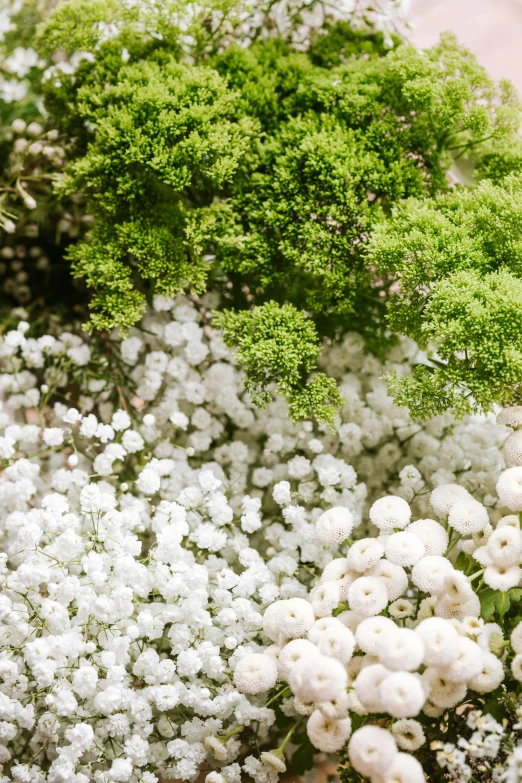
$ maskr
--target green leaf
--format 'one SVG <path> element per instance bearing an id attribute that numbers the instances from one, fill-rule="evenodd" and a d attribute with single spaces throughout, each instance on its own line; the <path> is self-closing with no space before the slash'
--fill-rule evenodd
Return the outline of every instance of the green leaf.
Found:
<path id="1" fill-rule="evenodd" d="M 481 607 L 481 617 L 487 621 L 491 617 L 495 610 L 495 603 L 498 595 L 500 597 L 500 591 L 492 590 L 488 588 L 481 593 L 480 597 L 479 595 Z"/>
<path id="2" fill-rule="evenodd" d="M 313 767 L 315 751 L 307 735 L 301 735 L 299 739 L 302 739 L 301 743 L 297 749 L 293 753 L 291 758 L 292 770 L 296 775 L 302 775 Z"/>

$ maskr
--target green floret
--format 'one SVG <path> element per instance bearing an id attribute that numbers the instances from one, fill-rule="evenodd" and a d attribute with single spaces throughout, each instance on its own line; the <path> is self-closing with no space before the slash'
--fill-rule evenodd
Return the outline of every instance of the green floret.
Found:
<path id="1" fill-rule="evenodd" d="M 475 410 L 489 411 L 494 403 L 503 404 L 519 399 L 522 376 L 522 309 L 522 178 L 511 175 L 498 185 L 486 180 L 474 190 L 459 190 L 429 202 L 409 200 L 395 210 L 391 218 L 374 232 L 368 247 L 368 259 L 394 282 L 393 293 L 388 305 L 388 322 L 393 329 L 411 335 L 421 347 L 434 350 L 438 360 L 431 372 L 420 370 L 412 380 L 402 379 L 393 383 L 390 389 L 399 403 L 409 405 L 416 414 L 426 418 L 450 407 L 458 413 Z"/>
<path id="2" fill-rule="evenodd" d="M 264 407 L 273 399 L 268 387 L 276 383 L 278 392 L 287 397 L 291 416 L 294 420 L 314 415 L 331 427 L 341 400 L 335 381 L 321 374 L 308 378 L 309 374 L 316 364 L 320 352 L 315 325 L 304 313 L 289 305 L 281 306 L 272 301 L 248 311 L 224 311 L 216 314 L 216 324 L 223 329 L 223 337 L 226 345 L 237 348 L 236 356 L 247 372 L 246 387 L 257 405 Z"/>

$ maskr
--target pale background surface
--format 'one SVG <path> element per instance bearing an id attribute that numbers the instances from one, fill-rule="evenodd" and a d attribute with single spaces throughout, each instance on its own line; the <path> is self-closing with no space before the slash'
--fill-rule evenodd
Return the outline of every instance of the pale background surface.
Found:
<path id="1" fill-rule="evenodd" d="M 522 99 L 522 0 L 412 0 L 410 17 L 415 27 L 407 34 L 411 41 L 421 47 L 429 46 L 435 43 L 441 31 L 450 30 L 456 34 L 459 41 L 473 51 L 480 62 L 495 79 L 506 77 L 513 81 Z"/>

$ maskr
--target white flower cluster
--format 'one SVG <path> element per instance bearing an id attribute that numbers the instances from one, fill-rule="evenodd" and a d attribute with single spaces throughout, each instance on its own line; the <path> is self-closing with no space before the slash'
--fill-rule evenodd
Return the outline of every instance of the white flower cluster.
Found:
<path id="1" fill-rule="evenodd" d="M 233 684 L 233 674 L 247 654 L 259 650 L 262 608 L 279 597 L 294 600 L 306 594 L 310 573 L 301 569 L 302 561 L 325 565 L 330 556 L 315 539 L 312 508 L 319 508 L 325 487 L 359 511 L 365 495 L 352 468 L 342 460 L 296 457 L 283 469 L 291 478 L 316 477 L 317 484 L 303 496 L 286 481 L 277 482 L 273 495 L 286 506 L 284 515 L 271 498 L 274 475 L 268 467 L 254 467 L 247 441 L 222 438 L 228 421 L 248 429 L 255 421 L 252 404 L 239 398 L 240 382 L 234 367 L 220 358 L 224 353 L 219 337 L 205 338 L 197 309 L 185 300 L 175 303 L 162 301 L 141 326 L 170 352 L 151 350 L 137 332 L 110 348 L 136 392 L 124 409 L 110 403 L 114 385 L 110 369 L 105 380 L 92 374 L 93 361 L 101 376 L 107 360 L 70 331 L 33 338 L 25 321 L 1 341 L 3 411 L 0 415 L 1 525 L 0 675 L 3 679 L 0 724 L 0 759 L 15 780 L 24 781 L 46 767 L 48 783 L 128 780 L 133 777 L 151 783 L 159 777 L 191 779 L 206 765 L 225 764 L 227 783 L 239 778 L 240 767 L 232 762 L 244 755 L 239 733 L 255 722 L 259 742 L 274 734 L 274 712 L 261 700 L 243 695 Z M 93 396 L 79 395 L 75 407 L 54 400 L 74 381 Z M 266 495 L 278 513 L 276 517 L 261 508 Z M 204 457 L 215 440 L 214 459 Z M 256 758 L 244 762 L 253 775 Z M 320 473 L 333 465 L 336 475 Z M 205 375 L 195 369 L 205 361 Z M 263 764 L 257 778 L 267 777 Z"/>
<path id="2" fill-rule="evenodd" d="M 487 512 L 464 488 L 436 490 L 432 502 L 461 504 L 452 514 L 453 538 L 434 520 L 410 521 L 412 509 L 426 506 L 428 485 L 437 485 L 442 469 L 424 453 L 433 439 L 392 407 L 377 380 L 383 369 L 349 336 L 345 360 L 359 366 L 359 377 L 344 368 L 336 347 L 329 350 L 332 366 L 341 375 L 347 400 L 337 436 L 310 424 L 290 425 L 280 399 L 259 412 L 243 392 L 241 375 L 205 315 L 216 303 L 207 295 L 204 304 L 161 298 L 128 337 L 86 343 L 75 328 L 35 337 L 24 320 L 0 342 L 0 387 L 5 402 L 0 414 L 2 595 L 0 660 L 5 664 L 2 755 L 13 779 L 23 781 L 45 764 L 50 783 L 140 779 L 152 783 L 156 776 L 190 779 L 205 765 L 224 766 L 227 783 L 239 780 L 240 766 L 260 783 L 264 783 L 285 765 L 276 751 L 245 759 L 244 731 L 255 722 L 259 742 L 279 741 L 270 692 L 279 677 L 286 680 L 307 650 L 323 661 L 323 674 L 302 680 L 301 699 L 284 702 L 285 712 L 310 711 L 311 693 L 325 695 L 308 726 L 318 748 L 333 751 L 349 736 L 353 696 L 340 696 L 331 672 L 345 672 L 346 684 L 355 679 L 356 625 L 343 624 L 347 617 L 385 611 L 396 620 L 414 617 L 413 603 L 403 595 L 414 576 L 433 597 L 422 602 L 418 617 L 429 615 L 436 603 L 441 617 L 479 616 L 474 603 L 443 554 L 461 532 L 486 527 L 477 549 L 486 546 Z M 469 447 L 461 475 L 494 501 L 485 469 L 498 473 L 498 458 L 472 420 L 453 426 L 440 419 L 441 448 L 463 460 L 456 439 Z M 374 503 L 370 516 L 383 535 L 354 542 L 346 558 L 333 559 L 353 529 L 360 536 L 366 490 L 351 462 L 369 475 L 372 458 L 382 471 L 381 495 L 401 473 L 398 488 L 412 503 L 399 496 Z M 270 658 L 262 649 L 262 611 L 274 602 L 285 610 L 268 629 L 271 608 L 265 613 L 264 628 L 275 644 Z M 456 592 L 448 604 L 436 591 L 446 576 Z M 335 616 L 340 602 L 351 602 L 358 610 Z M 276 665 L 277 648 L 290 639 L 294 643 Z M 483 423 L 491 443 L 499 440 L 493 424 Z M 395 362 L 406 364 L 409 347 L 396 351 Z M 419 453 L 425 474 L 409 466 Z M 395 676 L 417 676 L 382 663 Z M 367 652 L 365 669 L 379 658 Z M 467 619 L 462 634 L 477 630 Z M 373 475 L 372 495 L 380 491 Z"/>
<path id="3" fill-rule="evenodd" d="M 466 726 L 473 731 L 469 739 L 460 737 L 456 743 L 437 741 L 432 742 L 431 749 L 436 752 L 436 758 L 439 765 L 450 775 L 450 779 L 464 783 L 470 781 L 473 776 L 473 770 L 470 763 L 475 765 L 480 764 L 479 769 L 482 772 L 486 770 L 491 773 L 491 780 L 499 781 L 503 779 L 499 774 L 499 767 L 493 768 L 489 765 L 485 767 L 484 760 L 495 759 L 500 751 L 502 741 L 505 735 L 505 728 L 490 715 L 483 715 L 480 711 L 472 710 L 467 714 Z M 512 783 L 516 783 L 517 777 Z"/>
<path id="4" fill-rule="evenodd" d="M 332 559 L 306 601 L 301 598 L 275 601 L 264 613 L 263 632 L 273 643 L 264 653 L 244 656 L 234 678 L 237 687 L 243 693 L 265 693 L 280 680 L 289 685 L 294 698 L 294 713 L 308 716 L 307 731 L 310 741 L 319 751 L 340 751 L 350 736 L 348 751 L 352 768 L 375 783 L 422 783 L 425 778 L 420 761 L 407 753 L 418 749 L 427 741 L 421 724 L 414 719 L 422 712 L 429 718 L 439 718 L 471 697 L 494 692 L 508 675 L 522 681 L 522 621 L 515 625 L 507 644 L 500 625 L 483 622 L 477 584 L 478 577 L 502 596 L 521 583 L 522 533 L 517 515 L 504 516 L 493 531 L 486 508 L 458 484 L 439 485 L 430 495 L 430 506 L 440 522 L 430 518 L 412 521 L 411 509 L 405 499 L 390 495 L 375 501 L 368 513 L 380 536 L 351 542 L 353 519 L 347 508 L 333 508 L 323 513 L 315 523 L 320 543 L 337 545 L 348 538 L 346 555 Z M 468 722 L 476 719 L 476 731 L 469 742 L 459 742 L 460 749 L 441 743 L 432 745 L 440 765 L 460 763 L 465 772 L 465 753 L 497 756 L 502 728 L 491 719 L 469 715 Z M 511 510 L 522 510 L 522 486 L 512 472 L 522 470 L 515 465 L 502 473 L 497 484 L 501 502 Z M 480 562 L 470 577 L 455 567 L 449 554 L 456 548 Z M 352 713 L 362 717 L 379 715 L 380 725 L 366 724 L 351 734 Z M 508 645 L 515 655 L 509 664 L 502 650 Z M 490 732 L 493 724 L 493 737 L 486 741 L 480 732 Z M 382 715 L 389 716 L 390 726 L 383 726 Z"/>

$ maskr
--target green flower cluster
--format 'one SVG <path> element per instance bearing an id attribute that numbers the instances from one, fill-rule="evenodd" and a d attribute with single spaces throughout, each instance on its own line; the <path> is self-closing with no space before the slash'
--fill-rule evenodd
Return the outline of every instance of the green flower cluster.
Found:
<path id="1" fill-rule="evenodd" d="M 458 413 L 516 399 L 520 364 L 516 302 L 521 284 L 516 261 L 520 240 L 520 189 L 517 178 L 522 170 L 522 143 L 517 136 L 521 109 L 509 82 L 494 83 L 470 53 L 448 33 L 432 48 L 422 52 L 395 37 L 392 45 L 367 25 L 328 20 L 297 48 L 291 35 L 267 35 L 267 28 L 249 29 L 242 5 L 230 2 L 205 3 L 196 19 L 175 25 L 187 3 L 170 1 L 147 15 L 141 5 L 110 0 L 69 0 L 58 5 L 39 31 L 39 51 L 55 60 L 57 53 L 77 60 L 74 68 L 52 67 L 43 84 L 45 103 L 54 127 L 68 139 L 66 164 L 54 191 L 62 200 L 80 204 L 87 218 L 66 251 L 73 276 L 84 281 L 89 291 L 90 329 L 129 329 L 141 316 L 152 295 L 218 290 L 227 309 L 218 317 L 229 345 L 235 346 L 248 374 L 248 386 L 259 404 L 265 404 L 271 382 L 289 399 L 292 417 L 315 415 L 332 424 L 339 395 L 325 376 L 312 375 L 322 339 L 353 328 L 367 336 L 373 350 L 384 349 L 392 334 L 407 333 L 434 355 L 411 379 L 389 381 L 395 398 L 423 418 L 450 407 Z M 448 174 L 456 159 L 472 163 L 479 188 L 451 188 Z"/>

